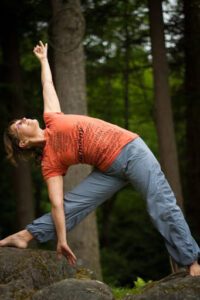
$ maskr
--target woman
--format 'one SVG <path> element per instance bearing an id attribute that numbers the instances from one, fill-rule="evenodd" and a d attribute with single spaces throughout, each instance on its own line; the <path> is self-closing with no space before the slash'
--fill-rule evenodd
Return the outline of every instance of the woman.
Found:
<path id="1" fill-rule="evenodd" d="M 149 149 L 138 135 L 104 121 L 84 116 L 62 114 L 58 98 L 52 80 L 52 76 L 47 57 L 47 45 L 41 42 L 32 50 L 41 63 L 41 77 L 43 89 L 45 129 L 41 129 L 37 120 L 23 118 L 12 122 L 6 131 L 4 140 L 8 157 L 12 162 L 18 157 L 23 157 L 36 154 L 38 149 L 42 151 L 41 167 L 44 178 L 47 184 L 49 198 L 51 202 L 51 214 L 47 214 L 35 220 L 23 230 L 0 241 L 0 246 L 15 246 L 21 248 L 26 248 L 30 240 L 34 238 L 41 242 L 57 238 L 57 253 L 60 258 L 63 254 L 73 266 L 77 260 L 75 256 L 67 243 L 66 230 L 70 230 L 101 203 L 110 197 L 129 182 L 140 191 L 146 200 L 149 214 L 153 222 L 165 240 L 166 246 L 170 254 L 177 263 L 187 266 L 191 275 L 200 275 L 200 267 L 197 261 L 200 253 L 200 249 L 192 237 L 186 222 L 180 209 L 176 204 L 174 195 L 160 168 L 159 164 Z M 94 171 L 75 188 L 63 196 L 63 177 L 69 166 L 77 163 L 88 163 L 95 167 Z"/>

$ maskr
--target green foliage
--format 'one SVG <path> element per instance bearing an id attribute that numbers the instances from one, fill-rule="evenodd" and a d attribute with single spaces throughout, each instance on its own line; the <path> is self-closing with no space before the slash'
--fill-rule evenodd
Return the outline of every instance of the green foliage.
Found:
<path id="1" fill-rule="evenodd" d="M 148 216 L 145 203 L 139 194 L 134 191 L 131 187 L 127 187 L 118 193 L 112 207 L 104 210 L 104 207 L 109 204 L 110 200 L 101 207 L 98 211 L 98 218 L 100 225 L 100 236 L 102 264 L 104 280 L 108 283 L 117 286 L 132 285 L 133 280 L 136 280 L 138 276 L 147 280 L 151 279 L 156 280 L 168 274 L 169 268 L 167 253 L 165 249 L 163 241 L 158 233 L 153 227 Z M 109 209 L 111 210 L 110 215 L 104 213 Z"/>
<path id="2" fill-rule="evenodd" d="M 120 300 L 124 299 L 125 296 L 129 295 L 136 294 L 135 290 L 130 288 L 121 288 L 113 287 L 112 290 L 114 297 L 116 300 Z"/>
<path id="3" fill-rule="evenodd" d="M 148 284 L 152 282 L 150 279 L 148 282 L 146 282 L 141 278 L 139 277 L 138 276 L 136 281 L 134 281 L 134 285 L 135 289 L 139 289 L 143 288 Z"/>
<path id="4" fill-rule="evenodd" d="M 84 0 L 82 6 L 87 25 L 84 43 L 86 56 L 87 94 L 89 114 L 124 127 L 125 123 L 125 95 L 128 94 L 128 113 L 129 129 L 139 134 L 158 158 L 158 147 L 157 134 L 155 129 L 154 112 L 153 85 L 149 39 L 147 5 L 146 0 L 142 1 Z M 98 211 L 98 222 L 100 233 L 101 256 L 104 279 L 107 283 L 117 286 L 132 286 L 134 280 L 136 288 L 115 288 L 114 292 L 117 299 L 128 293 L 134 293 L 139 289 L 150 279 L 156 280 L 169 272 L 168 258 L 163 241 L 153 227 L 147 214 L 145 204 L 141 197 L 129 186 L 103 205 Z M 23 92 L 25 96 L 25 111 L 28 117 L 35 117 L 39 115 L 42 125 L 42 96 L 40 84 L 40 74 L 39 65 L 32 55 L 32 47 L 39 39 L 47 40 L 47 25 L 51 17 L 48 1 L 22 1 L 19 6 L 16 1 L 3 1 L 2 14 L 6 11 L 13 12 L 19 19 L 18 37 L 20 46 L 22 80 L 23 78 Z M 176 133 L 179 149 L 182 173 L 185 181 L 185 147 L 184 143 L 185 131 L 185 107 L 183 91 L 184 62 L 182 36 L 182 21 L 174 14 L 172 20 L 166 27 L 167 33 L 173 33 L 173 43 L 168 43 L 168 53 L 170 64 L 170 78 Z M 2 236 L 15 231 L 15 224 L 16 196 L 13 192 L 11 181 L 12 170 L 4 158 L 0 163 L 1 168 L 0 179 L 0 203 L 1 207 L 0 218 L 0 235 Z M 37 217 L 50 209 L 46 189 L 44 185 L 38 168 L 33 168 L 34 194 L 36 201 L 36 211 Z M 11 117 L 10 102 L 5 100 L 4 95 L 5 90 L 13 88 L 1 79 L 1 108 L 0 112 L 1 126 L 1 138 L 7 122 Z M 2 49 L 0 49 L 0 67 L 3 72 L 3 60 Z M 1 158 L 6 156 L 1 144 L 0 151 Z M 128 83 L 125 88 L 125 75 L 128 75 Z M 128 66 L 125 64 L 128 55 Z"/>
<path id="5" fill-rule="evenodd" d="M 120 300 L 125 298 L 123 297 L 130 295 L 139 294 L 143 289 L 145 287 L 153 281 L 149 280 L 150 281 L 146 282 L 141 278 L 139 277 L 138 276 L 136 281 L 134 281 L 134 287 L 130 288 L 123 287 L 125 288 L 119 287 L 113 287 L 112 290 L 114 296 L 116 300 Z"/>

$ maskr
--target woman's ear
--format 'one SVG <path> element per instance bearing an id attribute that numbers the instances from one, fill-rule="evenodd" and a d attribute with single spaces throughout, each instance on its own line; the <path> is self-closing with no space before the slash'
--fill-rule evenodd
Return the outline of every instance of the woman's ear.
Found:
<path id="1" fill-rule="evenodd" d="M 29 141 L 27 140 L 29 139 L 22 139 L 24 140 L 20 140 L 19 143 L 19 147 L 22 148 L 28 148 Z"/>

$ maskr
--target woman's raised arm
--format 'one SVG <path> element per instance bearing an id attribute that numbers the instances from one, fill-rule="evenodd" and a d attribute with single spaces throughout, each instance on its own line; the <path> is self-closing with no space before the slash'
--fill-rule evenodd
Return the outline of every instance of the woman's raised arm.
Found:
<path id="1" fill-rule="evenodd" d="M 60 104 L 52 79 L 51 69 L 50 68 L 47 55 L 48 47 L 47 43 L 44 45 L 41 40 L 37 46 L 33 49 L 33 52 L 40 62 L 41 66 L 41 79 L 43 90 L 44 110 L 44 112 L 61 112 Z"/>

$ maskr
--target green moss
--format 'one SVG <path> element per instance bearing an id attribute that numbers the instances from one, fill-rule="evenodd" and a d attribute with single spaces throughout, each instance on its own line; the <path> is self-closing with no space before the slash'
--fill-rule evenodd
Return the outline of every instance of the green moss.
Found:
<path id="1" fill-rule="evenodd" d="M 132 288 L 127 288 L 113 287 L 112 290 L 114 297 L 116 300 L 120 300 L 124 298 L 127 295 L 139 294 L 143 292 L 144 290 L 150 286 L 152 286 L 153 282 L 151 281 L 146 282 L 141 278 L 139 277 L 138 276 L 136 281 L 134 281 L 134 287 Z"/>
<path id="2" fill-rule="evenodd" d="M 92 279 L 93 276 L 91 276 L 93 275 L 88 272 L 90 271 L 84 268 L 80 268 L 76 270 L 76 273 L 75 278 L 78 279 Z"/>
<path id="3" fill-rule="evenodd" d="M 134 294 L 136 293 L 134 287 L 133 289 L 125 288 L 118 288 L 114 287 L 113 289 L 112 287 L 112 292 L 114 296 L 114 297 L 116 300 L 120 300 L 124 298 L 126 295 L 130 294 Z"/>

